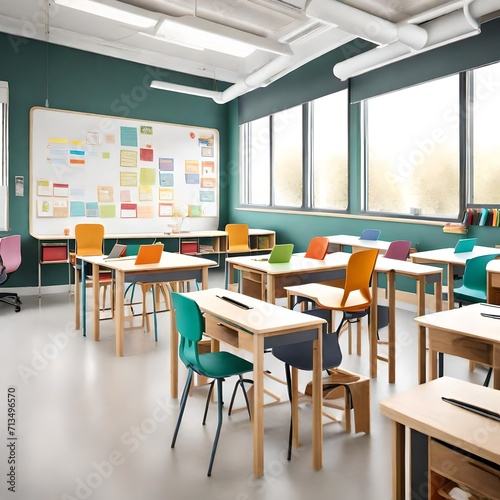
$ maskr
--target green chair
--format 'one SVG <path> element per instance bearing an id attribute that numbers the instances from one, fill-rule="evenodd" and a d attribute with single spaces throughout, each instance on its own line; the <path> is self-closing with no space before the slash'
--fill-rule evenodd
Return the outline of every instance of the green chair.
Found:
<path id="1" fill-rule="evenodd" d="M 465 270 L 462 278 L 463 282 L 462 286 L 454 289 L 454 298 L 458 303 L 460 308 L 464 304 L 486 302 L 487 294 L 487 273 L 486 268 L 488 263 L 499 256 L 500 254 L 494 254 L 490 255 L 485 255 L 472 258 L 466 261 Z M 483 385 L 488 386 L 491 378 L 492 370 L 490 367 Z M 440 356 L 440 366 L 439 373 L 441 377 L 443 373 L 442 355 Z M 473 369 L 473 362 L 470 367 Z"/>
<path id="2" fill-rule="evenodd" d="M 199 354 L 198 344 L 205 329 L 205 320 L 196 302 L 185 295 L 175 292 L 171 292 L 175 315 L 176 327 L 180 336 L 179 351 L 179 356 L 188 369 L 188 375 L 181 399 L 179 414 L 171 445 L 174 448 L 192 382 L 193 372 L 208 378 L 214 379 L 211 384 L 207 399 L 202 423 L 205 424 L 214 382 L 217 381 L 218 396 L 217 400 L 218 408 L 218 423 L 212 449 L 207 476 L 211 476 L 212 468 L 220 433 L 222 422 L 222 416 L 223 398 L 222 383 L 225 378 L 236 375 L 239 377 L 232 396 L 240 385 L 242 389 L 248 410 L 250 416 L 248 397 L 245 391 L 243 373 L 253 372 L 253 364 L 246 360 L 231 353 L 222 351 Z"/>

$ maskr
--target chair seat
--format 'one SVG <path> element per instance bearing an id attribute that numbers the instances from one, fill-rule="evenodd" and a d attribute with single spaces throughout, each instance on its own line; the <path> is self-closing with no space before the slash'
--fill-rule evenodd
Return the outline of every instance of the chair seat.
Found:
<path id="1" fill-rule="evenodd" d="M 468 302 L 486 302 L 486 293 L 482 290 L 475 290 L 462 286 L 454 290 L 454 300 L 462 300 Z"/>
<path id="2" fill-rule="evenodd" d="M 319 307 L 336 310 L 340 310 L 351 312 L 364 311 L 371 305 L 371 298 L 365 298 L 359 290 L 355 290 L 351 291 L 344 305 L 341 305 L 341 301 L 344 295 L 344 289 L 319 283 L 311 283 L 309 284 L 299 285 L 285 288 L 294 294 L 312 299 Z"/>
<path id="3" fill-rule="evenodd" d="M 251 251 L 251 250 L 248 245 L 242 244 L 241 245 L 237 244 L 233 244 L 228 251 L 228 253 L 246 253 Z"/>
<path id="4" fill-rule="evenodd" d="M 192 366 L 193 370 L 202 375 L 208 378 L 222 378 L 253 371 L 253 365 L 251 362 L 225 351 L 220 351 L 203 354 L 199 356 L 199 366 Z"/>

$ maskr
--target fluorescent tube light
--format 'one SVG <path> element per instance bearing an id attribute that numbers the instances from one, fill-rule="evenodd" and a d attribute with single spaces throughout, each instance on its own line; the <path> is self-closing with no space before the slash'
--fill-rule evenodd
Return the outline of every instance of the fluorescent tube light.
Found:
<path id="1" fill-rule="evenodd" d="M 291 50 L 289 46 L 271 39 L 252 34 L 194 16 L 187 15 L 178 17 L 165 16 L 158 24 L 154 34 L 159 40 L 196 46 L 238 57 L 246 57 L 256 50 L 262 50 L 268 52 L 285 55 L 292 55 Z"/>
<path id="2" fill-rule="evenodd" d="M 196 87 L 187 86 L 166 82 L 161 81 L 153 80 L 150 85 L 151 88 L 162 90 L 172 91 L 174 92 L 203 97 L 208 97 L 214 99 L 222 99 L 222 92 L 209 90 Z"/>
<path id="3" fill-rule="evenodd" d="M 143 32 L 139 32 L 138 34 L 145 37 L 164 42 L 173 43 L 177 45 L 195 50 L 197 50 L 201 51 L 205 50 L 204 47 L 193 45 L 193 44 L 181 41 L 153 35 Z"/>
<path id="4" fill-rule="evenodd" d="M 144 15 L 144 10 L 133 6 L 112 0 L 102 0 L 98 1 L 90 0 L 55 0 L 56 4 L 71 8 L 124 23 L 142 28 L 150 28 L 156 25 L 158 18 Z"/>

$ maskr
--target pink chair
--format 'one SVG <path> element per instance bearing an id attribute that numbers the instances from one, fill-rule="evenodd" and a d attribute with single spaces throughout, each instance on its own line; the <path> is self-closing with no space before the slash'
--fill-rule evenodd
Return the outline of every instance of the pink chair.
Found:
<path id="1" fill-rule="evenodd" d="M 10 274 L 18 269 L 21 263 L 21 235 L 11 235 L 0 238 L 0 285 L 6 282 Z M 4 302 L 15 307 L 15 311 L 19 313 L 20 309 L 21 301 L 17 293 L 11 292 L 0 293 L 0 302 Z"/>
<path id="2" fill-rule="evenodd" d="M 407 240 L 397 240 L 390 243 L 389 247 L 384 256 L 385 258 L 389 258 L 397 260 L 407 260 L 410 250 L 411 242 Z"/>

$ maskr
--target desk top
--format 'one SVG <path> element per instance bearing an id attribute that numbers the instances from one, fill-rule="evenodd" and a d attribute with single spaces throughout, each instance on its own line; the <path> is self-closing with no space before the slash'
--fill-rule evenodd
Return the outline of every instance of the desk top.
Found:
<path id="1" fill-rule="evenodd" d="M 251 257 L 253 256 L 231 257 L 227 258 L 226 261 L 235 265 L 240 265 L 247 268 L 273 275 L 299 273 L 311 271 L 319 271 L 345 268 L 351 255 L 350 253 L 342 252 L 336 252 L 326 255 L 324 260 L 305 258 L 305 253 L 297 253 L 292 255 L 291 260 L 287 263 L 270 263 L 261 259 L 267 256 Z"/>
<path id="2" fill-rule="evenodd" d="M 335 244 L 354 247 L 358 247 L 374 249 L 379 249 L 380 251 L 385 253 L 387 250 L 391 242 L 380 240 L 368 240 L 360 239 L 359 236 L 347 235 L 333 235 L 327 237 L 331 244 Z"/>
<path id="3" fill-rule="evenodd" d="M 91 264 L 96 264 L 105 268 L 126 272 L 167 270 L 170 269 L 187 269 L 216 266 L 217 263 L 209 259 L 202 258 L 189 255 L 167 252 L 163 252 L 160 262 L 155 264 L 147 264 L 135 265 L 135 259 L 122 258 L 105 260 L 103 256 L 77 256 L 75 257 Z"/>
<path id="4" fill-rule="evenodd" d="M 479 455 L 496 463 L 500 463 L 500 424 L 493 420 L 455 406 L 441 400 L 442 396 L 456 399 L 495 411 L 500 413 L 500 391 L 474 384 L 450 377 L 443 377 L 424 384 L 419 385 L 382 401 L 380 405 L 381 414 L 397 422 L 434 438 L 439 439 L 465 450 Z"/>
<path id="5" fill-rule="evenodd" d="M 500 249 L 492 247 L 480 246 L 476 245 L 472 252 L 465 252 L 455 253 L 453 248 L 445 248 L 413 253 L 409 255 L 412 261 L 417 261 L 421 260 L 424 261 L 448 264 L 464 264 L 468 259 L 484 255 L 499 254 L 500 256 Z"/>
<path id="6" fill-rule="evenodd" d="M 422 326 L 450 332 L 455 332 L 462 335 L 472 337 L 476 337 L 496 343 L 500 343 L 500 319 L 482 317 L 481 313 L 500 315 L 500 306 L 495 306 L 484 304 L 473 304 L 459 308 L 428 314 L 415 318 L 415 321 Z"/>
<path id="7" fill-rule="evenodd" d="M 442 274 L 442 269 L 438 267 L 434 266 L 419 264 L 413 262 L 387 258 L 382 256 L 378 256 L 375 266 L 375 270 L 378 272 L 383 272 L 394 271 L 399 275 L 413 276 L 440 275 Z"/>
<path id="8" fill-rule="evenodd" d="M 302 331 L 308 328 L 316 328 L 326 321 L 323 319 L 262 301 L 242 294 L 219 288 L 212 288 L 205 290 L 184 294 L 195 300 L 202 311 L 228 322 L 252 334 L 269 336 L 282 334 L 283 332 Z M 248 311 L 217 297 L 217 295 L 226 296 L 251 307 Z"/>

